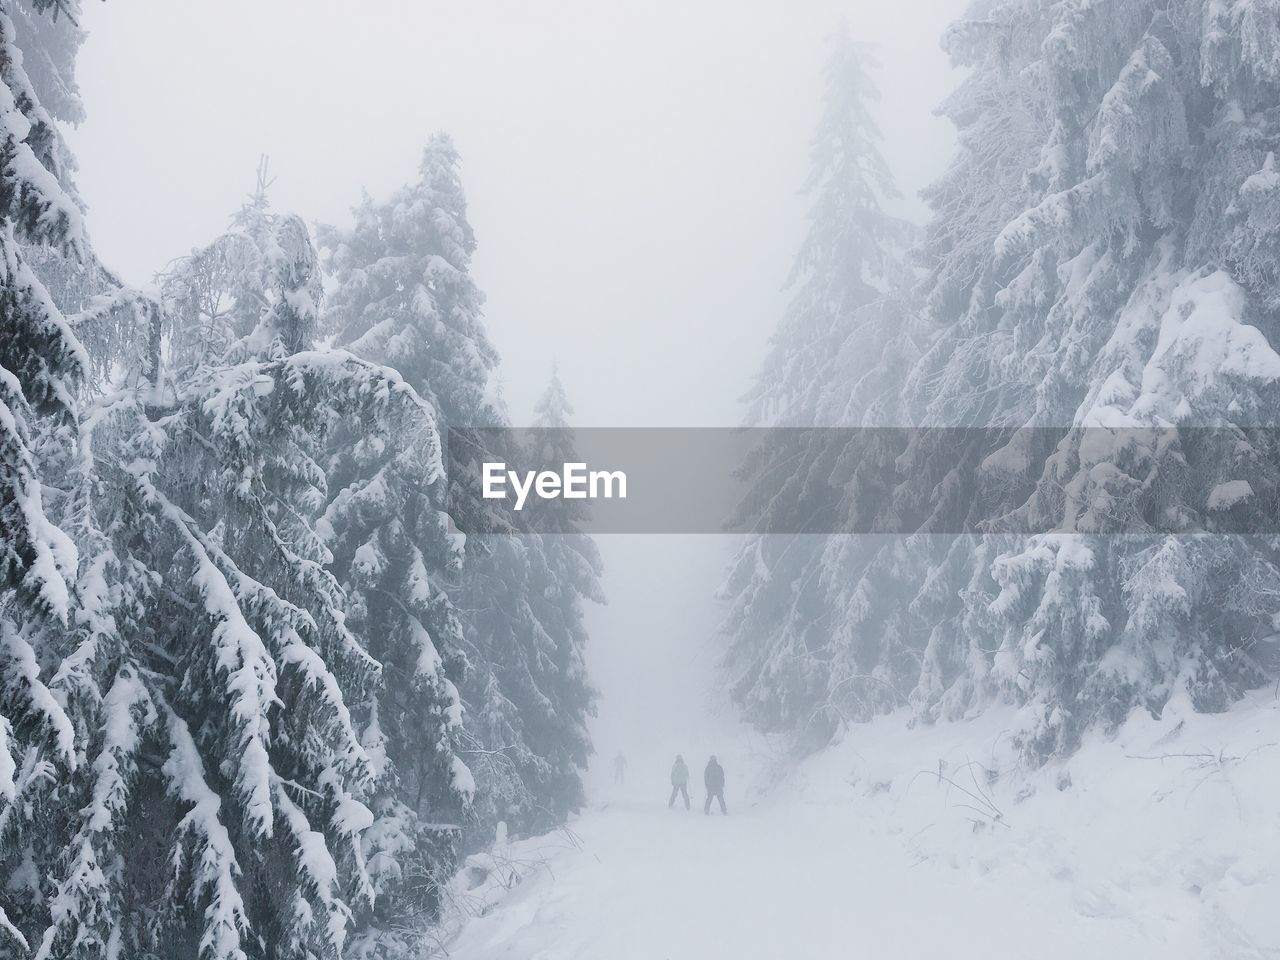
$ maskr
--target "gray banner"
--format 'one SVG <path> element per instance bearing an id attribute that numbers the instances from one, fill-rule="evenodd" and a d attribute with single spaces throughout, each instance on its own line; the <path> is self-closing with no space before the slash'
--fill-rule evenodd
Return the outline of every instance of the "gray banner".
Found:
<path id="1" fill-rule="evenodd" d="M 474 429 L 449 431 L 446 448 L 451 514 L 461 532 L 711 533 L 928 534 L 1073 532 L 1099 534 L 1204 533 L 1267 534 L 1280 532 L 1280 428 L 1081 428 L 1001 430 L 965 428 L 765 429 L 693 428 Z"/>

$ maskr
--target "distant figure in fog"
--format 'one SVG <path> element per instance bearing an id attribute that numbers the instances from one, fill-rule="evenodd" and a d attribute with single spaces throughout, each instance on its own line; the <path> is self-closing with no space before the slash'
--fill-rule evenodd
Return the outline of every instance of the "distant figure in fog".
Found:
<path id="1" fill-rule="evenodd" d="M 615 783 L 620 785 L 624 783 L 626 771 L 627 763 L 626 759 L 623 753 L 619 752 L 616 757 L 614 762 L 615 778 Z"/>
<path id="2" fill-rule="evenodd" d="M 687 787 L 689 772 L 682 755 L 677 755 L 671 771 L 671 778 L 672 790 L 668 805 L 669 809 L 674 805 L 677 795 L 682 795 L 687 811 L 691 806 Z"/>
<path id="3" fill-rule="evenodd" d="M 709 815 L 713 798 L 718 800 L 722 814 L 728 814 L 723 794 L 725 779 L 724 771 L 717 761 L 716 757 L 712 754 L 704 771 L 704 782 L 707 792 L 706 800 L 703 813 Z"/>

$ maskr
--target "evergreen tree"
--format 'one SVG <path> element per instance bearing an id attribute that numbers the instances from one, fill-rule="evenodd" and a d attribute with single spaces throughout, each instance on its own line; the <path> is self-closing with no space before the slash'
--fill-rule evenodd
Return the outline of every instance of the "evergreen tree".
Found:
<path id="1" fill-rule="evenodd" d="M 89 363 L 85 352 L 23 254 L 21 243 L 50 246 L 76 258 L 89 256 L 80 208 L 62 186 L 66 158 L 52 117 L 41 105 L 24 67 L 9 11 L 0 9 L 0 124 L 0 268 L 4 269 L 0 282 L 0 399 L 4 413 L 0 420 L 0 464 L 0 583 L 13 602 L 12 615 L 20 618 L 49 617 L 65 622 L 70 611 L 66 580 L 76 564 L 73 544 L 46 516 L 36 446 L 44 426 L 73 424 L 75 384 Z"/>
<path id="2" fill-rule="evenodd" d="M 485 337 L 468 262 L 474 246 L 451 143 L 438 136 L 426 150 L 419 181 L 384 205 L 365 201 L 352 232 L 330 235 L 339 288 L 327 319 L 339 341 L 363 353 L 315 349 L 322 300 L 319 264 L 304 222 L 269 210 L 265 176 L 226 234 L 174 263 L 153 295 L 125 288 L 91 256 L 57 119 L 80 119 L 72 66 L 81 35 L 71 1 L 0 4 L 0 405 L 0 860 L 6 879 L 0 938 L 37 958 L 201 956 L 202 960 L 417 955 L 454 865 L 475 786 L 461 746 L 516 772 L 511 803 L 490 803 L 492 814 L 522 813 L 524 828 L 556 824 L 579 804 L 592 694 L 582 663 L 581 596 L 599 597 L 595 548 L 577 532 L 547 544 L 532 534 L 467 545 L 474 579 L 462 579 L 463 539 L 450 530 L 442 434 L 447 427 L 507 424 L 490 382 L 497 357 Z M 491 693 L 513 738 L 464 721 L 461 680 L 471 662 L 475 704 Z M 513 590 L 492 631 L 474 601 L 496 582 Z M 451 596 L 474 605 L 460 615 Z"/>
<path id="3" fill-rule="evenodd" d="M 832 650 L 831 586 L 825 573 L 829 543 L 823 534 L 838 527 L 843 449 L 818 428 L 863 425 L 869 417 L 889 415 L 872 403 L 883 391 L 881 378 L 893 374 L 892 343 L 901 344 L 899 302 L 905 275 L 900 261 L 910 228 L 884 211 L 881 202 L 897 194 L 878 148 L 879 134 L 866 103 L 877 95 L 867 70 L 875 65 L 870 51 L 843 32 L 832 36 L 826 68 L 824 108 L 812 149 L 812 170 L 806 188 L 814 197 L 808 232 L 789 280 L 795 292 L 747 400 L 749 425 L 770 428 L 740 469 L 749 486 L 740 517 L 766 530 L 774 524 L 808 532 L 792 535 L 757 533 L 748 536 L 721 591 L 730 606 L 722 628 L 731 639 L 726 661 L 734 676 L 732 694 L 756 722 L 768 729 L 804 729 L 812 723 L 817 737 L 830 732 L 831 715 L 817 708 L 826 700 Z"/>
<path id="4" fill-rule="evenodd" d="M 458 824 L 463 804 L 446 804 L 451 816 L 427 815 L 418 805 L 458 795 L 447 758 L 465 756 L 477 780 L 467 843 L 488 841 L 497 820 L 509 820 L 515 831 L 552 826 L 579 802 L 578 770 L 587 749 L 577 728 L 591 700 L 585 677 L 561 678 L 558 670 L 580 670 L 581 621 L 545 597 L 556 564 L 568 563 L 566 555 L 545 556 L 546 544 L 529 530 L 450 537 L 444 510 L 479 510 L 480 496 L 421 480 L 410 471 L 379 474 L 380 454 L 340 440 L 334 462 L 354 510 L 340 493 L 332 508 L 337 575 L 361 598 L 357 614 L 381 625 L 378 659 L 401 666 L 390 672 L 378 712 L 390 762 L 405 785 L 398 799 L 429 825 Z M 337 285 L 327 318 L 339 344 L 397 370 L 433 406 L 440 431 L 507 426 L 508 420 L 495 387 L 497 355 L 486 336 L 481 315 L 483 297 L 468 272 L 476 238 L 467 220 L 457 152 L 447 136 L 438 135 L 427 145 L 417 179 L 382 202 L 365 197 L 350 229 L 324 231 L 323 240 Z M 408 686 L 425 638 L 444 667 L 445 683 L 430 691 Z M 406 575 L 423 585 L 422 608 L 412 618 L 388 597 L 403 596 Z M 435 885 L 446 875 L 450 856 L 433 854 L 438 869 L 416 871 Z M 487 516 L 453 516 L 465 530 L 487 530 Z M 515 450 L 483 452 L 485 459 L 522 460 Z M 448 477 L 449 484 L 469 483 L 465 468 Z M 419 841 L 424 849 L 438 849 L 442 838 Z M 435 756 L 423 743 L 448 744 Z M 424 897 L 406 898 L 406 908 L 416 909 Z M 454 460 L 467 455 L 470 445 L 452 450 Z"/>
<path id="5" fill-rule="evenodd" d="M 357 727 L 379 681 L 379 668 L 347 625 L 346 594 L 324 568 L 329 558 L 316 531 L 328 492 L 320 461 L 333 430 L 359 421 L 367 437 L 427 450 L 440 447 L 428 409 L 395 373 L 344 354 L 311 350 L 320 299 L 318 264 L 305 227 L 298 218 L 271 214 L 260 189 L 225 236 L 180 261 L 162 278 L 159 300 L 117 293 L 82 319 L 97 324 L 124 305 L 120 343 L 141 339 L 149 345 L 141 370 L 126 369 L 88 409 L 84 424 L 95 455 L 97 501 L 84 501 L 82 541 L 93 551 L 78 586 L 77 646 L 62 662 L 54 682 L 73 704 L 77 738 L 91 759 L 63 796 L 68 843 L 44 850 L 32 870 L 54 878 L 38 957 L 173 956 L 232 958 L 343 956 L 356 911 L 367 911 L 377 895 L 362 841 L 374 818 L 366 805 L 378 773 Z M 133 353 L 125 352 L 111 366 L 127 367 Z"/>
<path id="6" fill-rule="evenodd" d="M 1028 751 L 1034 756 L 1072 748 L 1089 724 L 1118 722 L 1138 704 L 1159 711 L 1170 698 L 1184 697 L 1200 709 L 1217 709 L 1263 678 L 1247 649 L 1268 627 L 1277 575 L 1273 537 L 1195 537 L 1214 528 L 1224 485 L 1243 480 L 1256 493 L 1274 488 L 1270 434 L 1249 430 L 1272 423 L 1280 360 L 1269 344 L 1271 275 L 1254 253 L 1274 135 L 1262 117 L 1277 93 L 1276 27 L 1236 4 L 1205 16 L 1195 2 L 1170 7 L 1133 0 L 1106 14 L 1068 4 L 1012 4 L 952 28 L 949 49 L 973 72 L 950 112 L 962 129 L 960 157 L 932 197 L 939 214 L 928 244 L 943 335 L 916 375 L 929 414 L 1002 428 L 1029 426 L 1050 429 L 982 436 L 983 448 L 956 457 L 972 470 L 999 471 L 1006 503 L 1040 526 L 1071 532 L 1016 541 L 992 535 L 959 574 L 972 585 L 958 614 L 970 628 L 941 634 L 928 704 L 943 707 L 949 686 L 970 690 L 947 709 L 968 708 L 998 688 L 1027 703 Z M 990 169 L 993 131 L 999 129 L 1011 179 L 968 194 L 965 186 Z M 1220 584 L 1244 580 L 1257 590 L 1222 594 Z"/>
<path id="7" fill-rule="evenodd" d="M 908 700 L 923 719 L 962 716 L 1002 697 L 1024 705 L 1022 743 L 1030 761 L 1072 749 L 1090 725 L 1114 726 L 1138 706 L 1157 712 L 1172 702 L 1214 711 L 1269 677 L 1253 647 L 1272 632 L 1280 564 L 1265 508 L 1277 486 L 1273 431 L 1280 367 L 1276 350 L 1273 238 L 1280 192 L 1271 109 L 1280 90 L 1280 30 L 1252 4 L 1151 3 L 1133 0 L 1102 6 L 1018 1 L 978 7 L 947 34 L 947 48 L 969 75 L 943 110 L 958 127 L 959 151 L 947 173 L 927 194 L 936 214 L 920 247 L 927 275 L 918 292 L 921 312 L 930 325 L 896 403 L 916 431 L 891 480 L 889 521 L 904 531 L 959 530 L 1004 517 L 981 536 L 910 537 L 867 564 L 862 546 L 845 544 L 853 562 L 829 550 L 824 574 L 840 599 L 831 623 L 821 628 L 835 646 L 828 690 L 854 688 L 854 715 Z M 760 669 L 762 699 L 791 696 L 797 685 L 782 669 Z M 848 493 L 883 490 L 886 478 L 873 475 L 850 485 L 835 511 L 847 523 L 860 509 Z M 757 660 L 810 648 L 766 633 Z M 846 450 L 837 486 L 867 468 Z M 744 608 L 751 624 L 769 624 L 777 605 Z M 813 682 L 796 699 L 821 698 Z M 1050 531 L 1022 537 L 999 529 Z"/>
<path id="8" fill-rule="evenodd" d="M 419 451 L 390 449 L 353 431 L 336 436 L 330 459 L 335 491 L 325 519 L 337 577 L 353 592 L 353 621 L 364 626 L 373 656 L 383 665 L 384 680 L 366 737 L 382 771 L 374 804 L 375 822 L 365 842 L 380 901 L 358 944 L 360 955 L 410 955 L 421 948 L 419 939 L 439 904 L 440 890 L 456 862 L 460 825 L 475 789 L 471 774 L 458 754 L 463 709 L 457 687 L 466 663 L 461 623 L 449 594 L 456 584 L 462 557 L 461 544 L 449 529 L 445 480 L 438 447 L 426 463 Z M 443 431 L 442 406 L 482 403 L 460 357 L 484 358 L 474 375 L 496 360 L 479 324 L 480 295 L 465 272 L 473 245 L 451 144 L 439 137 L 424 156 L 421 181 L 380 205 L 366 197 L 349 232 L 327 231 L 331 265 L 339 283 L 326 320 L 341 342 L 364 355 L 395 365 L 432 405 L 433 422 Z"/>
<path id="9" fill-rule="evenodd" d="M 538 789 L 555 825 L 580 809 L 584 800 L 581 776 L 593 751 L 586 721 L 595 714 L 595 694 L 584 663 L 588 636 L 584 619 L 583 601 L 606 602 L 600 582 L 602 563 L 596 544 L 580 527 L 590 519 L 590 507 L 584 500 L 539 500 L 529 505 L 531 526 L 541 532 L 531 593 L 534 616 L 550 642 L 544 658 L 541 652 L 534 666 L 540 675 L 539 684 L 549 690 L 549 710 L 525 719 L 528 740 L 546 763 L 545 784 Z M 573 412 L 557 372 L 553 370 L 551 380 L 535 408 L 536 420 L 529 436 L 531 461 L 535 467 L 560 470 L 565 463 L 580 462 L 569 418 Z"/>
<path id="10" fill-rule="evenodd" d="M 350 230 L 325 229 L 320 238 L 329 255 L 328 266 L 338 283 L 325 316 L 337 342 L 361 356 L 373 357 L 401 371 L 435 409 L 442 424 L 461 427 L 497 425 L 498 412 L 492 381 L 499 356 L 485 334 L 481 312 L 484 298 L 468 271 L 477 240 L 467 218 L 467 204 L 459 173 L 459 156 L 449 136 L 436 133 L 425 150 L 416 181 L 379 203 L 366 196 L 355 212 L 355 224 Z"/>
<path id="11" fill-rule="evenodd" d="M 384 682 L 373 709 L 374 724 L 366 735 L 381 768 L 374 825 L 367 838 L 368 854 L 380 900 L 357 945 L 360 956 L 415 955 L 453 869 L 476 783 L 461 757 L 463 710 L 459 686 L 468 664 L 463 624 L 455 603 L 463 555 L 462 539 L 449 529 L 447 482 L 437 448 L 427 469 L 421 455 L 372 444 L 358 431 L 336 435 L 330 457 L 335 492 L 325 518 L 336 574 L 354 596 L 353 618 L 371 638 L 371 652 L 383 666 Z M 340 346 L 397 369 L 429 405 L 441 437 L 451 424 L 491 420 L 488 380 L 497 357 L 484 332 L 479 310 L 484 298 L 468 274 L 474 243 L 452 143 L 441 134 L 427 145 L 416 181 L 380 203 L 365 197 L 349 230 L 326 229 L 321 236 L 337 283 L 325 320 Z"/>
<path id="12" fill-rule="evenodd" d="M 582 671 L 581 650 L 584 639 L 580 615 L 572 611 L 579 591 L 591 590 L 586 572 L 575 567 L 592 556 L 595 549 L 576 538 L 557 544 L 540 532 L 545 529 L 575 529 L 576 518 L 562 514 L 535 522 L 533 509 L 515 522 L 474 519 L 482 533 L 470 535 L 460 592 L 469 670 L 462 687 L 470 718 L 466 727 L 481 787 L 473 840 L 487 843 L 497 822 L 505 822 L 514 836 L 544 832 L 563 822 L 565 815 L 578 808 L 581 798 L 580 773 L 589 751 L 584 725 L 594 695 Z M 520 433 L 480 433 L 468 456 L 476 461 L 518 463 L 564 453 L 550 444 L 550 430 L 533 431 L 534 450 L 522 449 Z M 455 470 L 472 483 L 477 472 L 455 462 Z M 471 491 L 454 502 L 480 504 L 479 491 Z M 553 579 L 561 573 L 573 575 L 561 584 Z"/>
<path id="13" fill-rule="evenodd" d="M 69 158 L 54 120 L 54 110 L 70 120 L 75 95 L 44 104 L 53 67 L 33 52 L 30 71 L 22 41 L 34 30 L 46 29 L 38 20 L 49 3 L 0 5 L 0 279 L 0 871 L 7 877 L 5 901 L 0 906 L 0 940 L 6 950 L 36 949 L 45 917 L 48 889 L 40 868 L 59 852 L 66 838 L 59 833 L 65 794 L 81 763 L 73 705 L 58 690 L 54 675 L 76 621 L 75 588 L 80 556 L 67 529 L 58 522 L 78 484 L 79 451 L 77 390 L 89 366 L 87 354 L 29 261 L 30 249 L 47 249 L 76 262 L 91 258 L 81 212 L 68 178 Z"/>

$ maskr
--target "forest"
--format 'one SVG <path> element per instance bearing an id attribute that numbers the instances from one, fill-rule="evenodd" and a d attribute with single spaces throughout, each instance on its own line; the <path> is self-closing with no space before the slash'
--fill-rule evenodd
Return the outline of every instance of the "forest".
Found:
<path id="1" fill-rule="evenodd" d="M 79 0 L 0 0 L 0 956 L 41 960 L 388 960 L 434 956 L 469 874 L 499 877 L 509 844 L 591 826 L 593 753 L 621 751 L 617 733 L 598 734 L 593 621 L 611 583 L 583 501 L 534 502 L 498 531 L 446 464 L 451 429 L 527 438 L 528 450 L 485 449 L 486 461 L 574 463 L 574 409 L 563 378 L 551 370 L 529 421 L 506 401 L 503 373 L 529 364 L 518 341 L 501 361 L 472 262 L 477 250 L 458 145 L 443 131 L 423 142 L 412 179 L 389 192 L 364 192 L 336 227 L 276 206 L 277 176 L 266 161 L 225 231 L 173 256 L 147 283 L 126 282 L 96 250 L 68 134 L 93 106 L 75 71 L 87 33 Z M 954 130 L 954 150 L 923 196 L 923 222 L 901 214 L 899 178 L 883 151 L 880 58 L 852 20 L 812 56 L 823 85 L 803 195 L 809 208 L 779 317 L 739 411 L 759 440 L 739 468 L 755 531 L 731 538 L 708 643 L 735 721 L 795 767 L 883 728 L 950 731 L 995 716 L 1017 775 L 1067 788 L 1100 743 L 1125 742 L 1136 725 L 1227 715 L 1263 729 L 1280 672 L 1280 535 L 1271 516 L 1280 487 L 1280 4 L 1275 0 L 979 0 L 941 39 L 958 81 L 939 111 Z M 985 779 L 949 768 L 979 810 L 973 833 L 1007 830 L 994 760 Z M 1240 920 L 1241 939 L 1204 956 L 1275 957 L 1280 946 Z M 514 940 L 505 956 L 621 958 Z M 796 450 L 790 428 L 840 428 L 849 441 Z M 892 796 L 908 779 L 863 773 L 849 781 Z M 1215 771 L 1275 745 L 1261 742 L 1240 757 L 1204 748 Z M 675 695 L 648 690 L 655 714 Z M 797 956 L 835 956 L 812 940 Z"/>

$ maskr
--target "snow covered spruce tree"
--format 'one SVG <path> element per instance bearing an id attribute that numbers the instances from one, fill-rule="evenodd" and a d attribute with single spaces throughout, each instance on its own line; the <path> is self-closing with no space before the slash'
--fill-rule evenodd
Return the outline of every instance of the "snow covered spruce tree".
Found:
<path id="1" fill-rule="evenodd" d="M 506 821 L 514 833 L 541 833 L 562 823 L 583 801 L 582 775 L 592 750 L 586 724 L 594 709 L 594 691 L 585 670 L 583 655 L 587 638 L 581 600 L 604 601 L 599 583 L 600 559 L 593 542 L 578 527 L 587 517 L 582 504 L 566 500 L 528 505 L 517 530 L 486 533 L 469 538 L 469 555 L 462 585 L 472 672 L 466 686 L 469 709 L 468 730 L 476 740 L 476 767 L 480 774 L 477 838 L 487 841 L 494 821 Z M 491 450 L 485 457 L 558 469 L 577 458 L 567 418 L 572 411 L 557 376 L 537 404 L 537 423 L 527 436 L 528 450 Z M 494 440 L 516 444 L 524 435 Z"/>
<path id="2" fill-rule="evenodd" d="M 64 797 L 81 822 L 52 875 L 57 885 L 39 956 L 196 956 L 220 959 L 343 956 L 356 913 L 366 912 L 376 895 L 361 840 L 373 817 L 365 804 L 379 775 L 359 732 L 378 681 L 378 667 L 346 624 L 346 597 L 324 566 L 328 556 L 315 530 L 327 498 L 322 458 L 325 438 L 339 425 L 362 422 L 366 436 L 439 449 L 429 411 L 395 373 L 346 354 L 311 350 L 320 296 L 318 265 L 305 227 L 298 218 L 271 214 L 260 194 L 242 211 L 230 233 L 178 262 L 162 279 L 160 299 L 135 303 L 131 338 L 149 346 L 138 367 L 122 354 L 112 387 L 88 408 L 85 421 L 102 487 L 110 494 L 94 505 L 103 539 L 97 550 L 100 590 L 83 598 L 86 639 L 60 668 L 69 687 L 101 693 L 85 741 L 96 753 L 80 800 Z"/>
<path id="3" fill-rule="evenodd" d="M 1118 723 L 1136 705 L 1158 711 L 1175 702 L 1217 710 L 1265 678 L 1249 648 L 1273 630 L 1280 585 L 1274 536 L 1227 536 L 1213 531 L 1249 529 L 1276 483 L 1272 433 L 1280 390 L 1280 357 L 1274 352 L 1277 285 L 1269 240 L 1276 228 L 1274 153 L 1280 133 L 1272 115 L 1280 92 L 1280 22 L 1255 4 L 1127 1 L 1100 5 L 1017 2 L 984 7 L 947 34 L 952 57 L 972 72 L 945 110 L 960 129 L 960 154 L 929 196 L 937 214 L 924 246 L 931 270 L 928 310 L 940 333 L 910 381 L 928 423 L 979 425 L 944 456 L 1024 524 L 1063 532 L 1027 538 L 988 534 L 978 545 L 958 540 L 956 554 L 932 575 L 925 591 L 957 597 L 932 633 L 914 700 L 928 716 L 954 716 L 1002 692 L 1025 704 L 1026 751 L 1032 759 L 1072 748 L 1089 725 Z M 921 457 L 939 462 L 939 450 L 922 448 Z"/>
<path id="4" fill-rule="evenodd" d="M 90 359 L 31 262 L 47 257 L 88 265 L 92 257 L 70 176 L 71 162 L 54 119 L 74 121 L 80 116 L 72 67 L 80 34 L 73 21 L 74 3 L 64 4 L 55 23 L 47 3 L 0 3 L 0 639 L 0 876 L 0 954 L 20 955 L 42 950 L 51 914 L 58 906 L 50 878 L 72 839 L 78 787 L 88 780 L 83 718 L 93 707 L 92 692 L 76 688 L 62 667 L 67 656 L 92 635 L 89 612 L 102 589 L 98 569 L 75 548 L 76 517 L 91 491 L 77 422 L 80 390 L 90 372 Z M 47 50 L 31 42 L 34 35 L 49 41 Z"/>
<path id="5" fill-rule="evenodd" d="M 560 821 L 556 812 L 566 792 L 559 776 L 565 769 L 539 750 L 539 731 L 560 708 L 550 676 L 557 642 L 539 620 L 535 593 L 545 585 L 543 546 L 540 536 L 527 531 L 520 534 L 486 533 L 469 538 L 465 574 L 461 586 L 467 653 L 470 665 L 463 688 L 467 706 L 466 735 L 478 782 L 476 820 L 469 841 L 480 845 L 492 839 L 494 824 L 505 821 L 514 835 L 543 832 Z M 515 463 L 516 457 L 497 452 L 493 458 Z M 555 752 L 572 751 L 571 745 L 556 745 Z"/>
<path id="6" fill-rule="evenodd" d="M 88 352 L 69 329 L 74 326 L 97 349 L 136 332 L 133 295 L 115 296 L 110 303 L 85 303 L 110 283 L 88 246 L 70 177 L 73 165 L 53 120 L 77 121 L 81 116 L 73 60 L 81 38 L 75 3 L 56 3 L 0 5 L 0 71 L 3 75 L 3 220 L 0 231 L 5 276 L 0 302 L 4 463 L 0 515 L 4 570 L 0 596 L 0 872 L 6 879 L 0 898 L 0 938 L 5 956 L 104 957 L 138 942 L 129 937 L 157 919 L 142 912 L 160 898 L 137 896 L 135 880 L 154 867 L 151 825 L 129 803 L 143 751 L 137 724 L 158 719 L 148 700 L 141 663 L 120 627 L 145 615 L 139 599 L 153 588 L 139 569 L 120 563 L 109 527 L 112 490 L 97 471 L 89 430 L 76 417 L 116 361 L 107 350 Z M 65 319 L 61 309 L 84 309 Z M 163 873 L 146 879 L 154 887 Z"/>
<path id="7" fill-rule="evenodd" d="M 584 798 L 582 776 L 593 750 L 586 722 L 595 712 L 595 691 L 586 670 L 585 653 L 588 638 L 582 601 L 606 602 L 601 584 L 602 561 L 594 540 L 580 531 L 591 510 L 583 500 L 536 500 L 530 507 L 529 525 L 540 532 L 538 551 L 532 555 L 530 602 L 539 628 L 537 645 L 526 648 L 527 669 L 546 696 L 533 701 L 538 711 L 524 716 L 525 739 L 539 758 L 540 783 L 534 789 L 547 811 L 546 826 L 553 826 L 581 808 Z M 536 468 L 560 470 L 565 463 L 580 461 L 569 419 L 573 411 L 556 370 L 536 407 L 536 420 L 529 436 L 531 464 Z"/>
<path id="8" fill-rule="evenodd" d="M 327 318 L 339 344 L 358 354 L 395 367 L 436 411 L 440 430 L 506 426 L 508 421 L 495 388 L 497 355 L 486 335 L 481 314 L 483 298 L 469 272 L 475 240 L 458 171 L 459 156 L 447 135 L 436 135 L 427 145 L 416 180 L 381 202 L 365 197 L 349 230 L 327 230 L 322 239 L 337 283 Z M 406 633 L 420 638 L 402 649 L 415 650 L 428 635 L 463 697 L 462 751 L 478 781 L 472 828 L 476 837 L 490 838 L 495 820 L 507 819 L 515 831 L 531 828 L 537 812 L 549 808 L 551 784 L 535 775 L 546 760 L 525 738 L 524 717 L 538 714 L 548 701 L 523 665 L 547 637 L 533 609 L 533 593 L 543 589 L 534 574 L 545 562 L 537 536 L 472 535 L 459 555 L 456 540 L 442 538 L 444 506 L 465 510 L 479 499 L 464 495 L 423 504 L 424 529 L 407 533 L 421 555 L 438 616 L 424 634 Z M 447 784 L 422 749 L 446 717 L 457 718 L 457 702 L 425 728 L 419 718 L 405 723 L 400 764 L 429 764 L 410 777 L 425 783 Z M 485 529 L 484 518 L 456 516 L 459 527 Z M 366 591 L 366 608 L 386 607 L 386 599 Z M 370 535 L 395 519 L 389 514 L 368 524 Z M 386 734 L 389 710 L 380 713 Z M 378 615 L 396 618 L 393 610 Z"/>
<path id="9" fill-rule="evenodd" d="M 324 520 L 335 573 L 352 594 L 352 620 L 369 638 L 370 652 L 384 667 L 369 743 L 384 773 L 367 842 L 371 873 L 380 894 L 375 920 L 359 941 L 362 956 L 413 955 L 424 924 L 434 918 L 442 887 L 456 863 L 461 833 L 476 786 L 459 754 L 463 713 L 459 687 L 467 662 L 462 622 L 454 603 L 462 559 L 462 540 L 449 530 L 448 493 L 437 446 L 428 461 L 412 449 L 395 449 L 355 428 L 335 434 L 330 457 L 334 493 Z M 485 386 L 497 356 L 485 337 L 479 314 L 482 297 L 465 271 L 474 243 L 456 170 L 457 157 L 446 137 L 433 139 L 420 168 L 422 179 L 381 204 L 365 197 L 349 230 L 327 229 L 323 238 L 338 285 L 325 318 L 340 346 L 398 369 L 430 405 L 441 434 L 450 418 L 487 419 Z"/>
<path id="10" fill-rule="evenodd" d="M 69 160 L 51 114 L 42 105 L 18 44 L 13 14 L 33 16 L 26 8 L 9 9 L 0 7 L 0 198 L 0 380 L 0 546 L 0 585 L 4 590 L 7 632 L 16 627 L 10 618 L 35 622 L 48 616 L 65 624 L 70 611 L 66 579 L 74 573 L 76 554 L 65 534 L 46 516 L 38 446 L 46 438 L 67 442 L 76 420 L 75 388 L 89 364 L 86 353 L 30 264 L 25 247 L 50 248 L 77 259 L 88 258 L 88 246 L 81 213 L 65 175 Z M 9 691 L 24 697 L 37 694 L 23 680 Z M 26 643 L 15 635 L 12 644 Z M 12 791 L 0 789 L 12 801 Z"/>
<path id="11" fill-rule="evenodd" d="M 793 534 L 754 533 L 746 538 L 721 592 L 730 605 L 722 627 L 731 642 L 725 661 L 733 676 L 732 695 L 754 721 L 767 729 L 813 729 L 818 738 L 830 733 L 831 714 L 825 709 L 833 654 L 833 589 L 827 573 L 828 532 L 839 528 L 840 476 L 847 455 L 831 434 L 803 429 L 893 423 L 894 415 L 877 402 L 900 365 L 904 249 L 911 233 L 908 225 L 885 212 L 883 202 L 897 193 L 879 150 L 880 135 L 867 105 L 877 94 L 868 71 L 876 65 L 871 51 L 842 32 L 832 36 L 825 71 L 824 109 L 812 148 L 812 170 L 806 187 L 813 197 L 809 229 L 789 278 L 795 292 L 748 398 L 748 425 L 776 429 L 766 432 L 741 469 L 750 487 L 738 518 L 762 531 L 776 525 L 807 532 Z"/>
<path id="12" fill-rule="evenodd" d="M 866 545 L 845 537 L 829 542 L 819 591 L 792 570 L 780 575 L 784 604 L 760 601 L 742 585 L 778 577 L 760 542 L 738 567 L 734 662 L 758 665 L 739 675 L 751 691 L 747 710 L 759 721 L 800 729 L 799 707 L 825 696 L 843 718 L 908 700 L 922 719 L 962 716 L 1000 697 L 1024 704 L 1023 747 L 1030 761 L 1073 749 L 1088 727 L 1116 725 L 1134 708 L 1218 710 L 1269 676 L 1253 647 L 1275 631 L 1280 573 L 1268 509 L 1277 487 L 1274 409 L 1280 397 L 1274 244 L 1280 210 L 1273 108 L 1280 91 L 1280 24 L 1255 4 L 1127 0 L 1097 5 L 1019 1 L 982 5 L 948 32 L 947 47 L 970 74 L 944 108 L 959 130 L 959 151 L 944 177 L 926 193 L 935 214 L 920 248 L 928 275 L 919 288 L 919 313 L 931 327 L 889 342 L 899 358 L 920 350 L 901 391 L 849 389 L 849 409 L 918 426 L 888 495 L 892 521 L 906 531 L 957 530 L 992 520 L 981 536 L 912 537 L 868 562 Z M 860 509 L 848 491 L 879 490 L 884 478 L 856 478 L 859 460 L 844 450 L 833 483 L 845 490 L 833 510 L 848 525 Z M 814 668 L 813 644 L 776 626 L 783 610 L 801 609 L 832 661 Z"/>
<path id="13" fill-rule="evenodd" d="M 367 196 L 354 211 L 355 223 L 349 230 L 326 229 L 320 237 L 338 286 L 330 299 L 326 320 L 337 341 L 361 355 L 382 357 L 403 371 L 437 410 L 443 424 L 474 426 L 492 425 L 498 418 L 490 382 L 499 359 L 485 332 L 481 312 L 484 298 L 468 271 L 477 240 L 467 218 L 466 199 L 458 169 L 460 158 L 450 138 L 444 133 L 433 135 L 420 162 L 417 180 L 379 203 Z"/>

